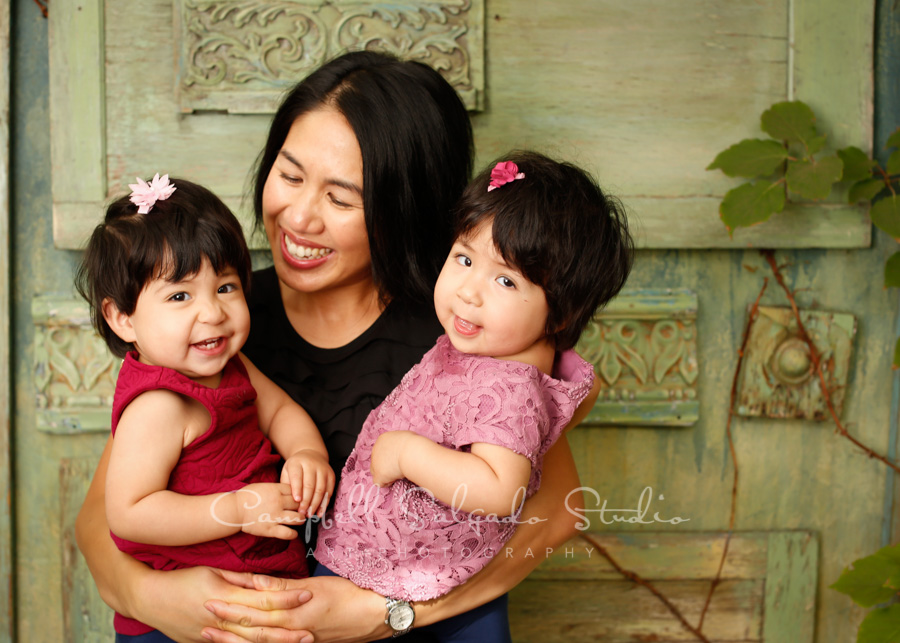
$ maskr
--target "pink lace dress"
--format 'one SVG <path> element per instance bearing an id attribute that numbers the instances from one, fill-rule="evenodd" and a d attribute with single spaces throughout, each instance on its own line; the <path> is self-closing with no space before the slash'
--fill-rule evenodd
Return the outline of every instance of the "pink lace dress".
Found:
<path id="1" fill-rule="evenodd" d="M 435 345 L 366 420 L 355 447 L 345 465 L 335 501 L 319 528 L 316 560 L 362 587 L 390 597 L 421 601 L 443 595 L 482 569 L 513 535 L 521 509 L 520 504 L 509 517 L 478 516 L 454 509 L 404 478 L 383 489 L 373 485 L 370 469 L 372 447 L 380 434 L 395 430 L 412 430 L 445 447 L 467 452 L 475 441 L 502 446 L 527 457 L 533 466 L 525 497 L 533 495 L 540 486 L 542 458 L 564 430 L 578 405 L 589 393 L 594 376 L 592 367 L 571 350 L 558 354 L 552 378 L 532 365 L 457 352 L 445 335 Z"/>

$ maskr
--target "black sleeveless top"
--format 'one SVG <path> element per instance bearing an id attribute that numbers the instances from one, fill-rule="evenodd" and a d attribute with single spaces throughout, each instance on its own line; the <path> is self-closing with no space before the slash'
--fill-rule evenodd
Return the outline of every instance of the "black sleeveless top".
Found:
<path id="1" fill-rule="evenodd" d="M 277 276 L 273 267 L 254 272 L 249 303 L 251 319 L 250 335 L 242 351 L 260 370 L 283 389 L 310 414 L 320 431 L 328 451 L 332 468 L 339 475 L 367 416 L 399 383 L 404 374 L 422 358 L 443 331 L 432 309 L 425 311 L 408 311 L 392 303 L 364 333 L 343 347 L 326 349 L 313 346 L 300 337 L 290 324 L 283 306 Z"/>

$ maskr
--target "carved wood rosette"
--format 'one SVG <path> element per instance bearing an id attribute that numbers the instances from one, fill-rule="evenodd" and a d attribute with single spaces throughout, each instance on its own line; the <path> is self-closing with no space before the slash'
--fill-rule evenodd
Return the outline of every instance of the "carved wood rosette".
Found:
<path id="1" fill-rule="evenodd" d="M 51 433 L 76 433 L 90 431 L 108 431 L 115 384 L 121 362 L 110 353 L 105 343 L 95 332 L 91 324 L 87 305 L 82 301 L 61 297 L 42 296 L 33 298 L 32 313 L 34 328 L 34 377 L 37 429 Z"/>
<path id="2" fill-rule="evenodd" d="M 178 54 L 176 87 L 181 111 L 222 110 L 233 113 L 273 113 L 283 92 L 327 60 L 345 51 L 370 49 L 386 51 L 405 59 L 419 60 L 438 70 L 456 89 L 470 110 L 480 109 L 484 90 L 484 0 L 401 0 L 390 2 L 351 0 L 175 0 L 175 45 Z"/>
<path id="3" fill-rule="evenodd" d="M 750 331 L 740 375 L 736 413 L 741 416 L 804 419 L 822 421 L 830 417 L 819 379 L 816 375 L 807 343 L 798 336 L 798 328 L 791 308 L 759 307 L 759 314 Z M 844 400 L 854 338 L 856 330 L 856 318 L 851 314 L 822 311 L 800 310 L 800 317 L 819 354 L 826 384 L 836 411 L 840 414 Z"/>
<path id="4" fill-rule="evenodd" d="M 575 349 L 593 365 L 601 381 L 601 390 L 597 402 L 583 424 L 686 426 L 694 424 L 699 418 L 697 342 L 696 320 L 698 305 L 697 294 L 687 290 L 648 290 L 625 290 L 609 304 L 586 329 Z"/>

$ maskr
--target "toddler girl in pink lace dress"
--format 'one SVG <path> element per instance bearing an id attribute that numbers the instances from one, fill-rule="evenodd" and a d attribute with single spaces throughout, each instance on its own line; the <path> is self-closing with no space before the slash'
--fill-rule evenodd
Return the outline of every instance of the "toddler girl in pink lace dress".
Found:
<path id="1" fill-rule="evenodd" d="M 393 624 L 395 635 L 407 632 L 415 615 L 407 602 L 428 600 L 444 594 L 481 570 L 512 536 L 523 502 L 540 487 L 542 458 L 558 438 L 593 385 L 593 368 L 571 349 L 594 313 L 620 290 L 631 268 L 632 244 L 622 210 L 582 170 L 535 153 L 517 153 L 477 177 L 466 190 L 458 207 L 455 241 L 436 284 L 434 297 L 437 316 L 446 333 L 368 418 L 344 467 L 335 501 L 319 530 L 316 575 L 337 574 L 387 597 L 389 618 L 396 603 L 405 604 L 405 623 Z M 505 596 L 481 608 L 428 627 L 441 641 L 510 641 Z"/>

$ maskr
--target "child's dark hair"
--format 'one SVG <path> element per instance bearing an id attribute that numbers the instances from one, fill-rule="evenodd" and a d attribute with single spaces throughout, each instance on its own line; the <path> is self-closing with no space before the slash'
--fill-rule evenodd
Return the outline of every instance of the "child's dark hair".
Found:
<path id="1" fill-rule="evenodd" d="M 77 290 L 90 304 L 92 324 L 115 355 L 122 357 L 134 347 L 116 335 L 103 317 L 102 304 L 107 298 L 123 313 L 130 315 L 134 313 L 139 295 L 149 281 L 161 277 L 175 283 L 201 270 L 203 259 L 207 259 L 218 274 L 230 267 L 236 269 L 244 291 L 250 287 L 251 259 L 240 224 L 226 205 L 208 189 L 186 180 L 170 179 L 176 189 L 167 199 L 157 201 L 148 214 L 138 214 L 136 206 L 125 195 L 109 205 L 103 222 L 94 229 L 77 272 L 75 282 Z"/>
<path id="2" fill-rule="evenodd" d="M 596 182 L 582 170 L 568 163 L 558 162 L 538 153 L 515 151 L 498 160 L 514 162 L 525 176 L 488 192 L 494 162 L 470 183 L 457 206 L 456 238 L 474 233 L 482 224 L 490 222 L 493 241 L 504 261 L 544 291 L 548 303 L 547 335 L 558 350 L 565 350 L 574 346 L 595 312 L 617 294 L 627 279 L 633 261 L 633 243 L 621 203 L 602 192 Z"/>

